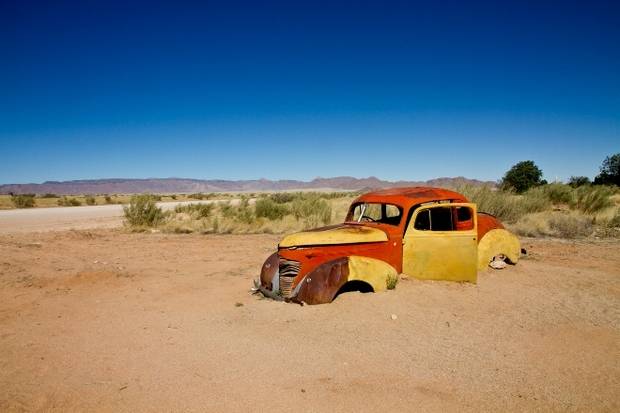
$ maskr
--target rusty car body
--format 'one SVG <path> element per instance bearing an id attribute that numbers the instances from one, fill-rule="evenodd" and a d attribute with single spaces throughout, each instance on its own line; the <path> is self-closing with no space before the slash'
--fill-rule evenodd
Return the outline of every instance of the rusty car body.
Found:
<path id="1" fill-rule="evenodd" d="M 501 259 L 513 264 L 518 261 L 521 251 L 518 238 L 505 229 L 499 220 L 491 215 L 477 211 L 476 206 L 459 193 L 444 189 L 425 187 L 410 187 L 379 190 L 361 195 L 352 202 L 344 223 L 292 234 L 284 237 L 278 245 L 278 251 L 267 258 L 261 270 L 260 279 L 255 282 L 257 291 L 274 299 L 311 304 L 329 303 L 339 294 L 346 291 L 376 292 L 394 287 L 401 273 L 420 279 L 459 281 L 477 283 L 477 271 L 485 269 L 492 260 Z"/>

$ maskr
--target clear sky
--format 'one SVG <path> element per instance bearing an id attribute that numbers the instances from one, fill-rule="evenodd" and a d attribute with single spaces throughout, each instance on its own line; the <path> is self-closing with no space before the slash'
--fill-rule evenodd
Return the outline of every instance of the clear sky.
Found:
<path id="1" fill-rule="evenodd" d="M 36 1 L 0 0 L 0 184 L 114 177 L 185 177 L 209 179 L 304 179 L 344 175 L 414 180 L 451 176 L 496 180 L 517 161 L 532 159 L 541 167 L 547 180 L 578 175 L 595 176 L 604 157 L 620 151 L 620 1 L 526 1 L 322 2 L 188 2 Z"/>

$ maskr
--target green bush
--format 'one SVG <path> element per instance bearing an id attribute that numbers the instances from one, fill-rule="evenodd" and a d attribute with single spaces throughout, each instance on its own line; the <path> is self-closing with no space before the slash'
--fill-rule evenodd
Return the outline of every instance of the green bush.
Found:
<path id="1" fill-rule="evenodd" d="M 568 185 L 574 188 L 576 188 L 582 186 L 591 184 L 591 182 L 589 178 L 585 176 L 571 176 L 569 180 Z"/>
<path id="2" fill-rule="evenodd" d="M 255 206 L 255 213 L 257 217 L 262 217 L 266 218 L 270 220 L 277 220 L 281 219 L 289 213 L 289 208 L 281 203 L 277 203 L 270 198 L 261 198 L 256 201 Z"/>
<path id="3" fill-rule="evenodd" d="M 58 205 L 61 206 L 79 206 L 82 204 L 81 203 L 78 199 L 64 196 L 58 200 Z"/>
<path id="4" fill-rule="evenodd" d="M 583 186 L 575 189 L 575 199 L 574 197 L 573 207 L 587 213 L 595 213 L 613 205 L 611 197 L 614 193 L 613 189 L 605 186 Z"/>
<path id="5" fill-rule="evenodd" d="M 513 190 L 518 193 L 522 193 L 531 188 L 546 183 L 542 178 L 542 171 L 538 168 L 532 160 L 519 162 L 511 167 L 510 171 L 507 171 L 502 180 L 501 185 L 502 189 L 507 190 Z"/>
<path id="6" fill-rule="evenodd" d="M 165 216 L 164 212 L 156 204 L 155 198 L 148 194 L 143 194 L 139 195 L 135 195 L 131 197 L 129 205 L 123 208 L 125 218 L 128 224 L 133 227 L 151 227 L 156 226 L 164 220 Z"/>
<path id="7" fill-rule="evenodd" d="M 274 193 L 270 195 L 269 196 L 270 200 L 278 204 L 282 204 L 292 202 L 298 195 L 298 194 L 287 192 L 280 192 L 278 193 Z"/>
<path id="8" fill-rule="evenodd" d="M 96 198 L 90 195 L 86 195 L 88 196 L 85 196 L 85 201 L 87 205 L 91 205 L 91 206 L 96 204 Z"/>
<path id="9" fill-rule="evenodd" d="M 16 208 L 31 208 L 35 206 L 35 195 L 33 194 L 18 194 L 16 195 L 11 195 L 11 200 L 13 204 Z"/>

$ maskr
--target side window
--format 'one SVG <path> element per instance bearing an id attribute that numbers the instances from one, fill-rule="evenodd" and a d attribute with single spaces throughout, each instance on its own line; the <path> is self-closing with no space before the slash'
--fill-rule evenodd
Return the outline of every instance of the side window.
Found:
<path id="1" fill-rule="evenodd" d="M 437 207 L 423 210 L 418 213 L 414 225 L 415 230 L 428 231 L 457 231 L 470 230 L 474 228 L 474 223 L 471 209 L 467 207 L 458 206 L 460 207 Z"/>
<path id="2" fill-rule="evenodd" d="M 414 228 L 417 230 L 429 230 L 431 229 L 430 224 L 430 210 L 422 210 L 417 216 L 414 224 Z"/>

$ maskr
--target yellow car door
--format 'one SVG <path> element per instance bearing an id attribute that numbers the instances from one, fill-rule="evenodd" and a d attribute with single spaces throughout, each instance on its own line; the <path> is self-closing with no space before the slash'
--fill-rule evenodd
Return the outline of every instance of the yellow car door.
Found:
<path id="1" fill-rule="evenodd" d="M 477 282 L 477 217 L 475 204 L 467 203 L 441 203 L 420 206 L 414 212 L 407 226 L 403 241 L 403 273 L 416 278 L 423 279 Z"/>

